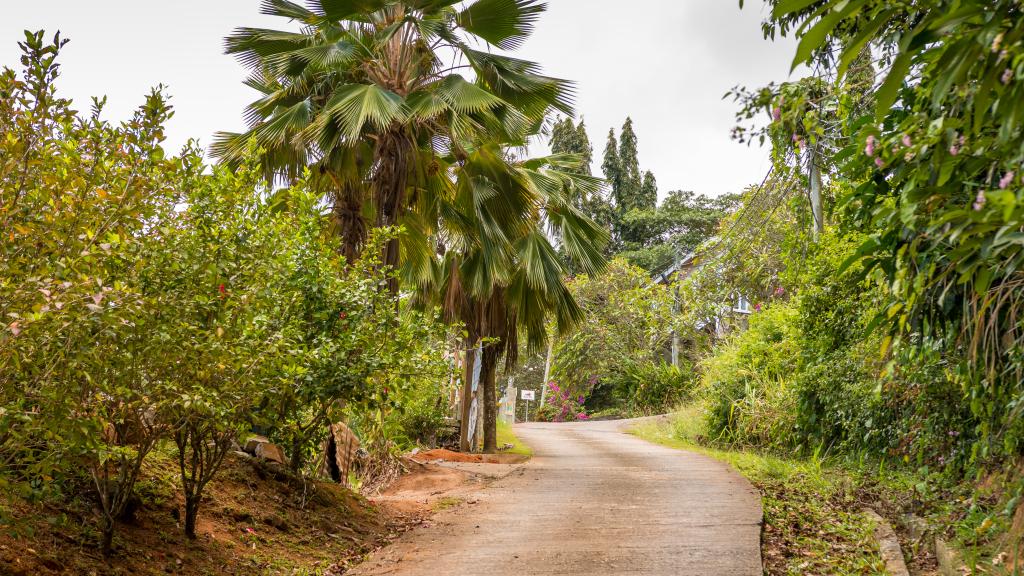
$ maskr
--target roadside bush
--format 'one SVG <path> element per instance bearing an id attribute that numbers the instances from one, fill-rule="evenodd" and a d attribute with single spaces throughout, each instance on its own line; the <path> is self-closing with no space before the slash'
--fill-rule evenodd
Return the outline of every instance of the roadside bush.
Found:
<path id="1" fill-rule="evenodd" d="M 645 415 L 660 414 L 691 399 L 694 390 L 696 377 L 692 367 L 687 361 L 681 366 L 675 366 L 662 362 L 657 363 L 648 361 L 625 361 L 620 370 L 611 380 L 617 404 L 625 409 L 627 413 L 635 415 Z"/>
<path id="2" fill-rule="evenodd" d="M 619 407 L 631 400 L 621 385 L 629 380 L 623 380 L 623 363 L 629 361 L 653 363 L 671 338 L 673 312 L 671 294 L 664 286 L 653 284 L 645 271 L 620 259 L 612 261 L 599 277 L 581 275 L 573 278 L 568 287 L 585 313 L 584 324 L 570 335 L 555 344 L 551 369 L 552 379 L 574 397 L 587 396 L 587 408 L 594 411 Z"/>
<path id="3" fill-rule="evenodd" d="M 574 394 L 556 382 L 552 381 L 547 384 L 548 388 L 545 404 L 537 409 L 536 416 L 537 421 L 552 422 L 579 421 L 590 419 L 583 405 L 587 399 L 583 396 Z"/>
<path id="4" fill-rule="evenodd" d="M 799 333 L 797 324 L 798 316 L 797 309 L 790 303 L 778 302 L 751 317 L 748 330 L 735 334 L 703 363 L 701 394 L 707 406 L 708 435 L 721 440 L 755 445 L 765 441 L 770 445 L 777 445 L 792 437 L 795 415 L 792 409 L 792 392 L 788 384 L 790 378 L 800 367 Z"/>
<path id="5" fill-rule="evenodd" d="M 303 179 L 272 195 L 253 162 L 234 169 L 204 166 L 202 152 L 190 146 L 173 158 L 162 150 L 163 124 L 173 113 L 161 91 L 154 90 L 130 121 L 115 127 L 102 119 L 102 100 L 87 117 L 78 115 L 54 90 L 61 39 L 26 33 L 22 76 L 5 68 L 0 78 L 0 319 L 0 483 L 15 485 L 29 499 L 59 496 L 59 486 L 91 484 L 105 554 L 112 549 L 115 523 L 127 511 L 148 454 L 163 443 L 177 446 L 187 534 L 193 537 L 204 489 L 215 476 L 236 435 L 258 424 L 290 451 L 292 469 L 302 470 L 326 434 L 326 424 L 356 412 L 364 417 L 365 445 L 391 458 L 403 422 L 392 416 L 406 405 L 431 401 L 448 372 L 439 350 L 447 332 L 435 317 L 409 312 L 386 288 L 393 272 L 380 265 L 374 243 L 385 242 L 400 231 L 388 230 L 368 240 L 365 259 L 346 263 L 322 213 L 321 196 Z"/>

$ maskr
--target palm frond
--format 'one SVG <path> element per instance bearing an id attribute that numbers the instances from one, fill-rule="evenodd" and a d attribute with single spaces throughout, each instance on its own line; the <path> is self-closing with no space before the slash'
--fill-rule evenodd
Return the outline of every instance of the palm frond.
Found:
<path id="1" fill-rule="evenodd" d="M 503 50 L 513 50 L 519 48 L 526 39 L 532 34 L 535 22 L 546 9 L 546 4 L 537 0 L 478 0 L 458 13 L 456 21 L 464 30 Z"/>
<path id="2" fill-rule="evenodd" d="M 256 28 L 241 27 L 236 29 L 232 34 L 225 39 L 224 45 L 225 53 L 235 55 L 239 62 L 250 69 L 259 69 L 264 65 L 265 59 L 271 56 L 290 52 L 310 44 L 310 37 L 302 33 Z"/>
<path id="3" fill-rule="evenodd" d="M 381 130 L 404 117 L 407 111 L 404 100 L 399 96 L 374 84 L 351 84 L 335 88 L 333 96 L 321 113 L 306 131 L 307 139 L 327 144 L 332 142 L 324 142 L 325 128 L 332 126 L 337 129 L 341 137 L 353 144 L 368 127 Z"/>
<path id="4" fill-rule="evenodd" d="M 307 9 L 295 3 L 288 0 L 262 0 L 260 7 L 260 13 L 266 15 L 283 17 L 308 23 L 312 23 L 315 14 Z"/>

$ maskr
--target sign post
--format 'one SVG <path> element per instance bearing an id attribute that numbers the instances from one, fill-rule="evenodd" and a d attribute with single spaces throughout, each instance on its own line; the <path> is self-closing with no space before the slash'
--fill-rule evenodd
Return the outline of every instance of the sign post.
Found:
<path id="1" fill-rule="evenodd" d="M 530 401 L 535 399 L 535 392 L 531 390 L 527 390 L 523 389 L 521 392 L 521 399 L 526 400 L 526 411 L 524 421 L 529 423 L 529 407 Z"/>

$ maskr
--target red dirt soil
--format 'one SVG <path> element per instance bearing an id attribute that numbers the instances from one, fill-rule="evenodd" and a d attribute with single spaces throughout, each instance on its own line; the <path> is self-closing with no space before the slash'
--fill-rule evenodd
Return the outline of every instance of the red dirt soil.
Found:
<path id="1" fill-rule="evenodd" d="M 520 463 L 526 461 L 528 457 L 516 454 L 471 454 L 453 451 L 445 449 L 435 449 L 410 455 L 409 457 L 418 462 L 426 462 L 441 461 L 465 463 L 513 464 Z"/>

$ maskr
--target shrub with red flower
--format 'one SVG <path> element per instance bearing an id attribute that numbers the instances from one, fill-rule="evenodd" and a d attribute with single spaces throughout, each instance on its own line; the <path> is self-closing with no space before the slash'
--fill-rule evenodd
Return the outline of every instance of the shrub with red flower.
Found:
<path id="1" fill-rule="evenodd" d="M 539 420 L 556 422 L 575 421 L 583 421 L 589 418 L 583 406 L 585 400 L 584 396 L 573 397 L 570 391 L 560 386 L 554 381 L 547 383 L 547 391 L 546 404 L 539 409 L 537 415 Z"/>

